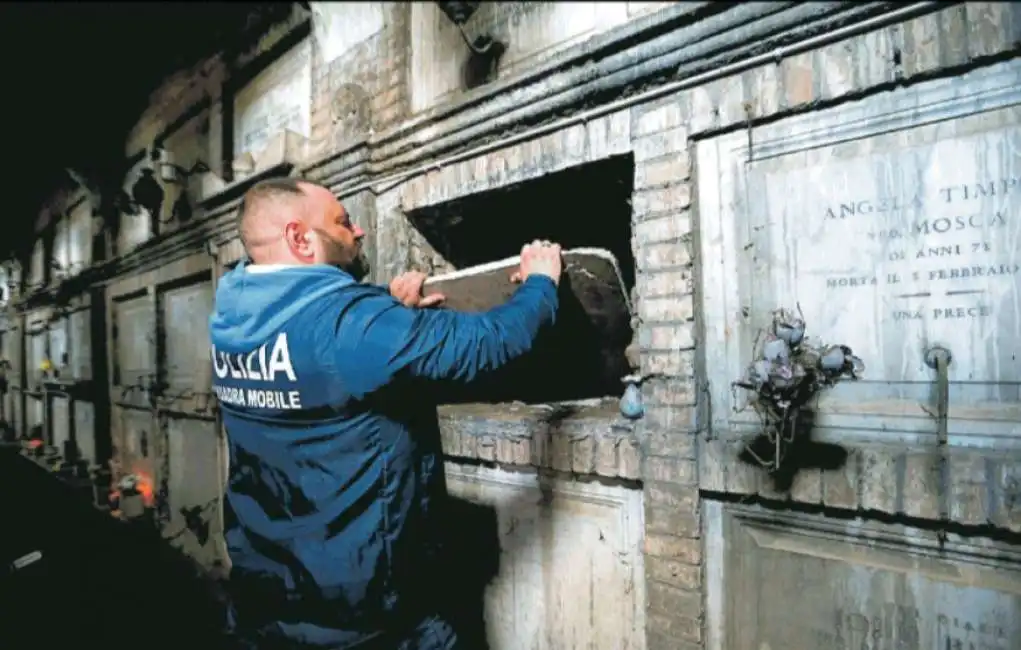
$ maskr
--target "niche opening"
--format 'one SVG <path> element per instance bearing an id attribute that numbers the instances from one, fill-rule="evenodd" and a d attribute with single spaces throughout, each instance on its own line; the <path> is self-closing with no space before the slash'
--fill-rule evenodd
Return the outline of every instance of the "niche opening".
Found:
<path id="1" fill-rule="evenodd" d="M 634 162 L 630 154 L 587 164 L 499 189 L 479 193 L 415 211 L 408 218 L 449 268 L 465 271 L 518 255 L 523 244 L 541 238 L 560 243 L 564 250 L 603 249 L 614 256 L 618 273 L 608 272 L 613 266 L 579 254 L 561 284 L 559 314 L 556 326 L 543 333 L 532 352 L 502 370 L 488 375 L 469 387 L 444 390 L 443 401 L 497 403 L 516 401 L 535 404 L 621 396 L 624 386 L 620 379 L 632 371 L 623 352 L 633 337 L 627 305 L 635 280 L 635 263 L 631 247 L 631 229 Z M 474 283 L 471 291 L 486 291 L 485 283 Z M 599 277 L 590 283 L 586 278 L 594 274 Z"/>

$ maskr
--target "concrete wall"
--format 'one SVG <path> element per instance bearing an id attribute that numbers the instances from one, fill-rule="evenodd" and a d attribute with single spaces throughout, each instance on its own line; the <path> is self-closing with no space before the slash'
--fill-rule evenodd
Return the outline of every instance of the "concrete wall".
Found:
<path id="1" fill-rule="evenodd" d="M 879 3 L 754 3 L 716 10 L 699 3 L 576 3 L 552 6 L 485 5 L 465 29 L 490 32 L 509 41 L 495 81 L 472 90 L 458 90 L 466 46 L 430 3 L 314 4 L 309 41 L 288 47 L 292 74 L 260 77 L 246 65 L 288 40 L 284 27 L 223 72 L 187 73 L 161 91 L 163 111 L 144 117 L 126 149 L 133 154 L 207 94 L 210 107 L 196 111 L 194 134 L 173 149 L 207 152 L 214 175 L 191 180 L 199 214 L 187 225 L 169 223 L 136 235 L 102 271 L 109 308 L 175 278 L 216 272 L 241 254 L 230 221 L 237 189 L 277 162 L 295 162 L 305 176 L 331 186 L 368 231 L 377 281 L 412 267 L 432 271 L 449 268 L 407 219 L 416 211 L 620 155 L 635 163 L 631 222 L 641 371 L 654 375 L 641 386 L 647 414 L 635 424 L 620 418 L 611 400 L 590 404 L 563 421 L 549 408 L 508 405 L 444 407 L 440 414 L 453 489 L 458 495 L 492 506 L 506 532 L 519 521 L 533 521 L 534 534 L 503 532 L 507 566 L 488 593 L 491 639 L 506 647 L 601 647 L 749 649 L 854 645 L 913 648 L 969 642 L 999 648 L 1019 645 L 1017 531 L 1017 379 L 1012 370 L 964 362 L 980 344 L 959 333 L 952 340 L 962 368 L 984 369 L 982 377 L 955 376 L 948 442 L 939 446 L 932 417 L 905 418 L 904 405 L 931 407 L 927 391 L 907 387 L 904 378 L 927 380 L 922 368 L 900 372 L 890 351 L 867 342 L 892 330 L 871 316 L 847 323 L 775 249 L 762 261 L 747 258 L 743 247 L 799 238 L 797 227 L 777 231 L 772 222 L 801 215 L 788 196 L 758 182 L 787 172 L 793 193 L 802 173 L 822 196 L 802 197 L 808 206 L 854 194 L 842 181 L 876 192 L 868 172 L 843 172 L 833 161 L 886 151 L 886 165 L 922 179 L 954 177 L 954 164 L 938 171 L 901 152 L 948 146 L 972 166 L 976 149 L 961 138 L 974 130 L 988 152 L 1015 140 L 1020 12 L 1005 2 L 922 8 Z M 802 467 L 787 490 L 736 457 L 755 429 L 730 411 L 729 384 L 747 360 L 742 346 L 786 287 L 775 277 L 794 277 L 794 297 L 810 306 L 809 332 L 868 351 L 872 382 L 835 393 L 824 405 L 820 439 L 844 446 L 850 458 L 838 468 Z M 239 113 L 292 129 L 293 136 L 267 130 L 255 151 L 223 151 L 223 131 Z M 550 568 L 572 559 L 571 552 L 598 568 L 572 582 Z M 1001 391 L 973 413 L 968 381 L 996 382 Z M 510 496 L 536 493 L 564 495 L 549 508 L 525 509 Z M 1017 161 L 1004 153 L 982 159 L 1013 179 Z M 1006 319 L 993 352 L 1003 358 L 1018 323 Z M 167 432 L 166 452 L 186 457 L 180 432 Z M 813 260 L 837 259 L 836 239 L 821 242 Z M 582 630 L 595 619 L 606 625 L 595 639 Z M 506 610 L 531 623 L 515 631 Z M 747 277 L 765 278 L 757 293 L 746 288 Z M 994 285 L 1016 295 L 1017 280 Z M 952 603 L 973 602 L 954 619 Z"/>

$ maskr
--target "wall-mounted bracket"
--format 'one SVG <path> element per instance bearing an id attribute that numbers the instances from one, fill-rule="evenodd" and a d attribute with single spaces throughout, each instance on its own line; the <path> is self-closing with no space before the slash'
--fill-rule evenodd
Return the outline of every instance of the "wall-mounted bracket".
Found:
<path id="1" fill-rule="evenodd" d="M 949 374 L 948 367 L 952 360 L 952 355 L 949 349 L 937 344 L 932 346 L 925 350 L 924 357 L 925 364 L 937 372 L 937 432 L 939 481 L 938 496 L 940 519 L 943 524 L 939 533 L 939 538 L 942 544 L 946 539 L 946 527 L 950 514 L 948 498 L 949 468 L 947 455 L 948 451 Z"/>
<path id="2" fill-rule="evenodd" d="M 480 2 L 437 2 L 441 10 L 458 29 L 464 41 L 472 52 L 479 55 L 488 53 L 495 47 L 500 48 L 504 45 L 489 35 L 481 35 L 473 39 L 466 33 L 464 26 L 481 4 Z"/>
<path id="3" fill-rule="evenodd" d="M 952 353 L 946 348 L 939 345 L 933 345 L 925 351 L 924 358 L 926 365 L 937 371 L 937 399 L 938 445 L 946 445 L 948 441 L 949 380 L 948 368 L 952 360 Z"/>

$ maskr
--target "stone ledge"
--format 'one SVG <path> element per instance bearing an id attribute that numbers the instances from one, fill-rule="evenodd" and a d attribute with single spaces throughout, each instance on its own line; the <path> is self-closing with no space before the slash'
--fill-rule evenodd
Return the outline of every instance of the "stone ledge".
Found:
<path id="1" fill-rule="evenodd" d="M 460 198 L 530 181 L 548 174 L 626 154 L 632 150 L 629 112 L 625 110 L 608 114 L 582 125 L 576 125 L 520 143 L 509 145 L 497 151 L 453 163 L 408 180 L 400 189 L 402 210 L 407 213 L 436 206 Z"/>
<path id="2" fill-rule="evenodd" d="M 848 446 L 849 458 L 841 468 L 829 470 L 805 469 L 798 472 L 788 493 L 778 492 L 764 470 L 743 463 L 737 457 L 744 443 L 740 440 L 713 439 L 699 444 L 699 486 L 703 490 L 721 493 L 758 495 L 764 498 L 851 510 L 874 511 L 936 521 L 944 515 L 952 523 L 973 526 L 989 526 L 1021 533 L 1021 453 L 953 447 L 914 447 L 878 444 Z"/>
<path id="3" fill-rule="evenodd" d="M 407 138 L 426 140 L 419 131 L 445 119 L 453 118 L 475 107 L 479 107 L 495 99 L 515 93 L 516 103 L 520 104 L 522 91 L 532 85 L 544 87 L 549 83 L 549 74 L 581 66 L 595 57 L 618 54 L 629 46 L 649 35 L 662 32 L 665 26 L 682 23 L 705 11 L 720 11 L 707 2 L 678 3 L 641 18 L 633 20 L 569 48 L 542 61 L 539 65 L 531 66 L 508 78 L 495 81 L 463 94 L 459 100 L 452 102 L 445 102 L 424 111 L 376 137 L 374 141 L 380 145 L 396 145 L 399 149 Z M 478 121 L 484 121 L 485 116 L 479 116 Z M 535 98 L 541 98 L 541 91 Z"/>
<path id="4" fill-rule="evenodd" d="M 320 159 L 307 163 L 301 170 L 302 177 L 311 182 L 320 183 L 332 189 L 336 185 L 360 181 L 367 178 L 369 153 L 368 148 L 368 136 L 363 136 Z"/>
<path id="5" fill-rule="evenodd" d="M 486 461 L 515 466 L 531 466 L 576 474 L 592 474 L 609 478 L 639 479 L 641 470 L 641 453 L 635 425 L 619 416 L 616 398 L 547 406 L 534 406 L 517 403 L 509 404 L 476 404 L 439 407 L 439 418 L 444 452 L 448 457 Z"/>
<path id="6" fill-rule="evenodd" d="M 681 110 L 691 139 L 705 139 L 782 115 L 814 110 L 846 101 L 853 101 L 880 90 L 917 83 L 940 76 L 955 76 L 1015 56 L 1018 48 L 1018 21 L 1012 3 L 974 2 L 964 7 L 957 5 L 936 6 L 924 13 L 778 61 L 751 68 L 736 76 L 722 78 L 685 91 L 671 99 L 681 102 Z M 941 33 L 958 34 L 955 38 L 968 44 L 966 52 L 952 44 Z"/>
<path id="7" fill-rule="evenodd" d="M 547 75 L 519 88 L 510 89 L 478 105 L 465 105 L 460 111 L 416 127 L 403 136 L 395 138 L 385 133 L 375 139 L 373 161 L 379 174 L 417 164 L 432 157 L 474 146 L 488 137 L 523 124 L 537 123 L 568 108 L 586 104 L 595 96 L 601 97 L 639 85 L 659 75 L 672 77 L 698 74 L 834 28 L 891 11 L 895 7 L 892 3 L 769 5 L 750 3 L 727 8 L 664 33 L 650 32 L 650 38 L 624 52 L 606 56 L 592 64 L 591 53 L 586 57 L 587 64 L 575 64 L 547 70 Z"/>

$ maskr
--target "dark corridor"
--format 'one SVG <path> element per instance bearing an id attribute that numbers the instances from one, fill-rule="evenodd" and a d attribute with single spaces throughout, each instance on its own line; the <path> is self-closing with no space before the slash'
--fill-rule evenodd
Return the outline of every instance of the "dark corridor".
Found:
<path id="1" fill-rule="evenodd" d="M 129 644 L 154 649 L 192 647 L 224 648 L 227 641 L 223 634 L 225 603 L 218 582 L 200 577 L 190 561 L 161 539 L 155 527 L 144 521 L 134 524 L 122 522 L 99 510 L 59 479 L 15 451 L 0 450 L 0 491 L 21 497 L 0 500 L 0 649 L 15 650 L 34 648 L 75 648 L 110 642 L 114 648 Z M 15 561 L 40 551 L 40 559 L 17 570 L 12 566 Z"/>
<path id="2" fill-rule="evenodd" d="M 154 650 L 194 648 L 234 649 L 237 644 L 225 631 L 228 601 L 225 583 L 200 575 L 193 562 L 162 540 L 156 527 L 146 519 L 125 523 L 94 507 L 70 486 L 10 448 L 0 449 L 0 489 L 23 498 L 0 501 L 0 647 L 4 650 L 28 650 L 32 648 L 78 648 L 102 644 L 118 647 L 129 644 Z M 500 548 L 497 538 L 495 513 L 492 509 L 452 498 L 445 529 L 453 531 L 441 566 L 433 568 L 446 576 L 440 589 L 427 595 L 458 632 L 461 642 L 473 650 L 487 649 L 483 609 L 485 585 L 498 573 Z M 21 558 L 40 558 L 17 569 Z"/>

